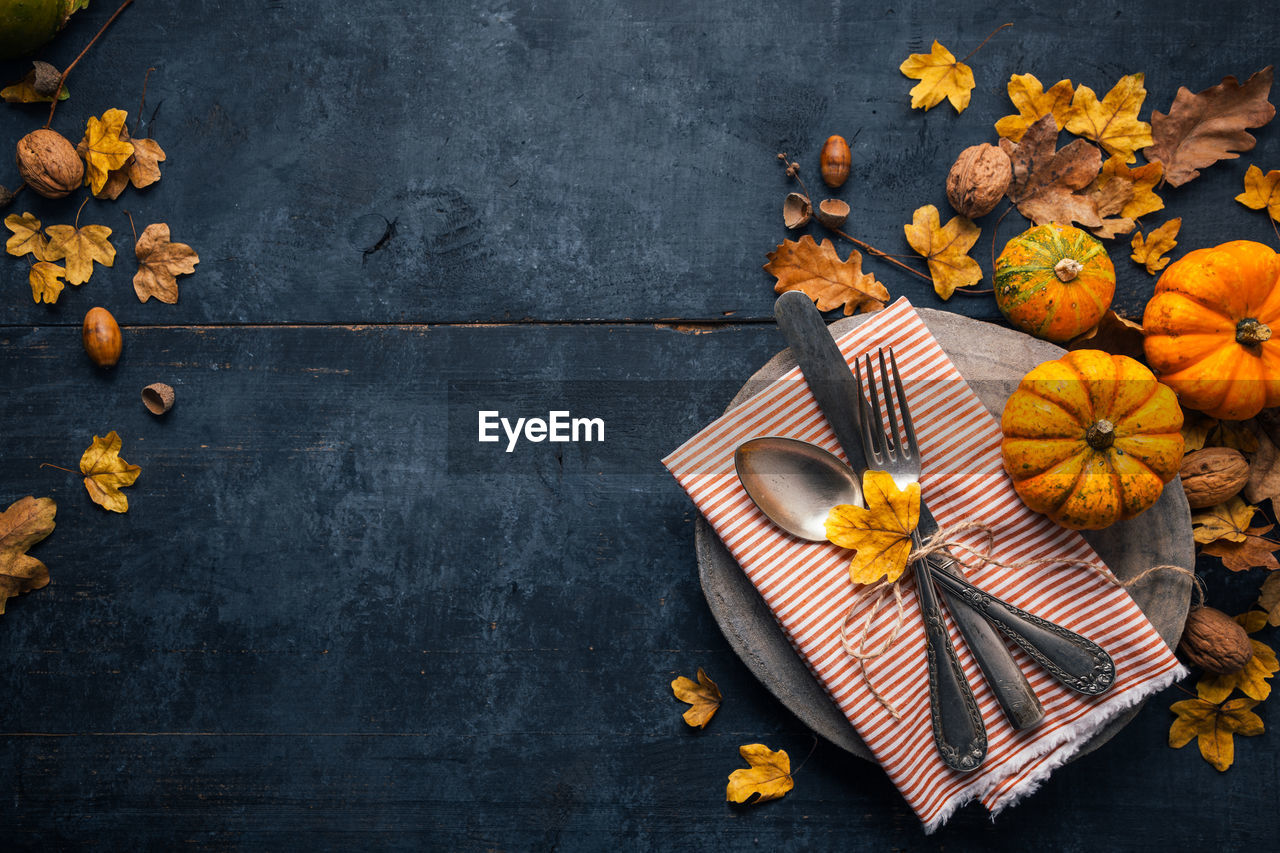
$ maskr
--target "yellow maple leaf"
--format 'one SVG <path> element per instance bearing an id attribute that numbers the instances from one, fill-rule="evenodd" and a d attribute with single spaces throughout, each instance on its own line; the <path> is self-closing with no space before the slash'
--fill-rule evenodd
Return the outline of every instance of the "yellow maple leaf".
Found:
<path id="1" fill-rule="evenodd" d="M 134 147 L 134 154 L 118 169 L 109 172 L 106 182 L 100 191 L 94 193 L 95 197 L 115 200 L 130 183 L 139 190 L 160 180 L 161 174 L 158 163 L 166 159 L 166 154 L 156 141 L 150 138 L 132 139 L 125 127 L 121 132 L 120 139 L 130 142 Z"/>
<path id="2" fill-rule="evenodd" d="M 1113 155 L 1104 162 L 1095 186 L 1099 188 L 1105 187 L 1113 181 L 1122 181 L 1132 186 L 1132 195 L 1119 212 L 1122 217 L 1134 219 L 1165 208 L 1164 202 L 1154 191 L 1155 186 L 1159 183 L 1163 175 L 1163 166 L 1160 162 L 1149 163 L 1136 167 L 1127 166 L 1122 155 Z"/>
<path id="3" fill-rule="evenodd" d="M 767 256 L 768 262 L 763 268 L 776 277 L 775 291 L 779 293 L 795 290 L 803 292 L 815 301 L 820 310 L 827 311 L 843 306 L 844 314 L 876 311 L 883 307 L 890 297 L 888 290 L 872 274 L 861 272 L 862 255 L 854 249 L 847 260 L 841 261 L 833 243 L 825 238 L 819 246 L 810 235 L 805 235 L 798 241 L 786 240 Z"/>
<path id="4" fill-rule="evenodd" d="M 104 439 L 95 435 L 91 446 L 83 453 L 79 469 L 84 476 L 84 484 L 92 500 L 109 511 L 123 513 L 128 510 L 128 499 L 120 489 L 134 484 L 140 473 L 140 466 L 129 464 L 119 456 L 123 441 L 113 429 Z"/>
<path id="5" fill-rule="evenodd" d="M 121 168 L 134 153 L 134 144 L 122 137 L 127 117 L 125 110 L 111 109 L 106 111 L 100 119 L 92 116 L 88 119 L 84 137 L 78 149 L 86 162 L 85 182 L 95 195 L 102 191 L 110 172 Z"/>
<path id="6" fill-rule="evenodd" d="M 1237 497 L 1233 497 L 1226 502 L 1193 514 L 1192 518 L 1194 539 L 1197 543 L 1204 544 L 1221 539 L 1233 542 L 1244 542 L 1247 536 L 1246 532 L 1257 508 Z"/>
<path id="7" fill-rule="evenodd" d="M 29 273 L 29 282 L 35 302 L 56 303 L 63 288 L 62 280 L 66 274 L 64 269 L 52 263 L 42 261 L 33 265 Z"/>
<path id="8" fill-rule="evenodd" d="M 1168 265 L 1171 260 L 1167 255 L 1176 245 L 1176 237 L 1180 229 L 1181 217 L 1170 220 L 1152 231 L 1144 238 L 1141 232 L 1135 232 L 1131 241 L 1131 259 L 1145 266 L 1147 272 L 1153 275 Z"/>
<path id="9" fill-rule="evenodd" d="M 1263 721 L 1251 710 L 1259 703 L 1256 699 L 1240 698 L 1220 704 L 1197 698 L 1174 703 L 1170 709 L 1177 715 L 1169 734 L 1169 746 L 1180 749 L 1197 737 L 1202 757 L 1221 772 L 1228 769 L 1234 761 L 1234 746 L 1233 735 L 1254 736 L 1263 733 Z"/>
<path id="10" fill-rule="evenodd" d="M 52 499 L 27 496 L 16 501 L 0 514 L 0 614 L 4 613 L 7 599 L 46 586 L 49 582 L 49 571 L 44 563 L 25 552 L 45 538 L 55 529 L 56 504 Z"/>
<path id="11" fill-rule="evenodd" d="M 1077 88 L 1070 107 L 1066 112 L 1065 130 L 1094 141 L 1110 154 L 1123 156 L 1125 164 L 1136 161 L 1136 151 L 1153 144 L 1150 124 L 1138 120 L 1137 115 L 1145 98 L 1144 75 L 1139 73 L 1122 77 L 1100 102 L 1091 87 L 1081 85 Z"/>
<path id="12" fill-rule="evenodd" d="M 700 666 L 697 671 L 697 683 L 682 675 L 671 682 L 671 687 L 676 698 L 691 705 L 683 714 L 684 721 L 690 726 L 703 728 L 715 714 L 722 700 L 722 695 L 716 683 L 709 678 Z"/>
<path id="13" fill-rule="evenodd" d="M 135 255 L 140 267 L 133 280 L 135 292 L 140 301 L 144 303 L 153 296 L 163 303 L 173 304 L 177 302 L 179 294 L 177 276 L 194 273 L 199 256 L 188 244 L 172 242 L 169 226 L 164 223 L 154 223 L 146 227 L 135 244 Z"/>
<path id="14" fill-rule="evenodd" d="M 1255 639 L 1251 640 L 1253 654 L 1243 668 L 1234 673 L 1220 674 L 1206 673 L 1197 686 L 1197 694 L 1208 702 L 1221 703 L 1237 688 L 1249 698 L 1259 701 L 1265 700 L 1271 692 L 1269 680 L 1280 668 L 1276 653 L 1271 647 Z M 1268 613 L 1258 610 L 1251 610 L 1234 618 L 1250 634 L 1255 633 L 1268 623 Z"/>
<path id="15" fill-rule="evenodd" d="M 999 136 L 1019 142 L 1028 128 L 1046 115 L 1053 115 L 1058 126 L 1062 126 L 1073 95 L 1073 86 L 1069 79 L 1060 80 L 1046 92 L 1038 79 L 1032 74 L 1016 74 L 1011 76 L 1007 89 L 1010 100 L 1019 113 L 1003 117 L 994 124 Z"/>
<path id="16" fill-rule="evenodd" d="M 92 275 L 94 260 L 106 267 L 114 266 L 115 250 L 108 239 L 112 232 L 109 227 L 98 225 L 87 225 L 79 228 L 73 225 L 53 225 L 45 229 L 50 237 L 45 259 L 49 261 L 66 260 L 67 282 L 73 285 L 79 285 L 88 281 Z"/>
<path id="17" fill-rule="evenodd" d="M 863 479 L 863 491 L 866 507 L 839 505 L 831 509 L 825 524 L 827 539 L 840 547 L 856 549 L 850 565 L 850 578 L 854 583 L 869 584 L 883 579 L 894 582 L 903 574 L 912 545 L 911 534 L 919 523 L 920 501 L 920 485 L 912 482 L 905 490 L 899 490 L 890 475 L 884 471 L 866 470 Z"/>
<path id="18" fill-rule="evenodd" d="M 971 68 L 962 62 L 957 61 L 952 53 L 935 40 L 930 54 L 912 54 L 900 66 L 901 73 L 920 82 L 910 90 L 912 108 L 922 108 L 928 110 L 947 99 L 959 114 L 969 106 L 971 90 L 976 86 Z"/>
<path id="19" fill-rule="evenodd" d="M 6 241 L 6 253 L 18 257 L 32 254 L 38 262 L 48 259 L 45 256 L 48 240 L 41 232 L 41 221 L 27 211 L 21 215 L 11 214 L 5 217 L 4 224 L 13 234 Z"/>
<path id="20" fill-rule="evenodd" d="M 740 756 L 750 764 L 750 769 L 737 769 L 730 774 L 726 792 L 726 801 L 738 803 L 756 803 L 780 798 L 795 787 L 791 776 L 789 757 L 785 750 L 772 751 L 763 744 L 740 745 Z"/>
<path id="21" fill-rule="evenodd" d="M 1271 170 L 1264 175 L 1256 165 L 1250 165 L 1245 174 L 1244 181 L 1245 191 L 1234 198 L 1251 209 L 1265 209 L 1273 220 L 1280 221 L 1280 170 Z"/>
<path id="22" fill-rule="evenodd" d="M 983 278 L 979 264 L 967 254 L 979 238 L 980 228 L 963 216 L 955 216 L 944 226 L 940 226 L 939 212 L 934 205 L 926 205 L 913 212 L 913 223 L 903 226 L 907 241 L 916 252 L 926 258 L 935 291 L 943 300 L 948 299 L 957 288 L 976 284 Z"/>

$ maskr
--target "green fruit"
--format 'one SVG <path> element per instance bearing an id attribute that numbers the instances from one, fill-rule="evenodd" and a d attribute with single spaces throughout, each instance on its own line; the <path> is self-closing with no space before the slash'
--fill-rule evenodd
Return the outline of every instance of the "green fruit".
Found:
<path id="1" fill-rule="evenodd" d="M 0 60 L 15 58 L 32 52 L 46 43 L 59 31 L 73 12 L 88 4 L 82 0 L 0 0 Z"/>

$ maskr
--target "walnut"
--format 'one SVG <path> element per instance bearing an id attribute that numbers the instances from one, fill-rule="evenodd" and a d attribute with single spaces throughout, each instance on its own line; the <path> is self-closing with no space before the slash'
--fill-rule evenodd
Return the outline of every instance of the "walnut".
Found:
<path id="1" fill-rule="evenodd" d="M 21 178 L 37 193 L 47 198 L 62 198 L 80 186 L 83 179 L 83 164 L 75 148 L 67 139 L 56 132 L 46 128 L 35 130 L 18 141 L 16 158 Z"/>
<path id="2" fill-rule="evenodd" d="M 1239 493 L 1249 480 L 1250 470 L 1245 457 L 1238 450 L 1222 447 L 1213 447 L 1191 452 L 1184 457 L 1180 472 L 1182 484 L 1191 508 L 1196 509 L 1214 506 Z"/>
<path id="3" fill-rule="evenodd" d="M 1007 153 L 999 147 L 989 144 L 979 144 L 967 148 L 960 154 L 948 175 L 946 185 L 947 196 L 954 209 L 963 216 L 973 219 L 989 213 L 998 203 L 1008 189 L 1012 179 L 1011 161 Z"/>
<path id="4" fill-rule="evenodd" d="M 1243 668 L 1253 656 L 1253 647 L 1244 628 L 1225 613 L 1209 607 L 1200 607 L 1190 610 L 1178 648 L 1188 661 L 1210 673 L 1225 674 L 1236 672 Z"/>

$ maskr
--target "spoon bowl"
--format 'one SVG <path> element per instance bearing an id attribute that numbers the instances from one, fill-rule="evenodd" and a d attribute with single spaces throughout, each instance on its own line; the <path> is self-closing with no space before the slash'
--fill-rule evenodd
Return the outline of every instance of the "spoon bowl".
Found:
<path id="1" fill-rule="evenodd" d="M 808 442 L 782 437 L 759 437 L 745 442 L 736 449 L 734 459 L 738 477 L 753 502 L 772 522 L 792 535 L 808 541 L 826 542 L 825 523 L 831 508 L 843 504 L 863 505 L 863 498 L 858 478 L 846 463 L 833 454 Z"/>

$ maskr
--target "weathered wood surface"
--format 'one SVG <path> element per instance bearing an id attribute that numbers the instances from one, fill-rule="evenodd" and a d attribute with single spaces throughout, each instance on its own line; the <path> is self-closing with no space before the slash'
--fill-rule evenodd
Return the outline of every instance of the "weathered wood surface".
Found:
<path id="1" fill-rule="evenodd" d="M 1198 89 L 1272 63 L 1280 24 L 1253 5 L 1190 2 L 1087 3 L 1062 12 L 979 2 L 871 7 L 804 0 L 760 4 L 536 0 L 464 4 L 321 0 L 133 4 L 78 67 L 53 127 L 77 139 L 88 114 L 136 108 L 145 69 L 154 66 L 143 125 L 169 152 L 161 183 L 113 204 L 89 202 L 80 221 L 109 224 L 120 259 L 50 307 L 30 303 L 24 261 L 0 256 L 0 500 L 51 493 L 59 502 L 58 530 L 36 550 L 54 576 L 48 589 L 11 601 L 0 623 L 0 848 L 615 850 L 747 849 L 1264 849 L 1278 831 L 1274 734 L 1241 741 L 1229 774 L 1164 745 L 1174 691 L 1153 700 L 1116 739 L 1055 775 L 1034 798 L 992 824 L 974 808 L 928 839 L 878 769 L 819 741 L 785 800 L 745 810 L 725 805 L 722 788 L 744 742 L 787 748 L 798 765 L 815 741 L 737 658 L 706 607 L 696 573 L 693 508 L 657 460 L 720 411 L 746 378 L 780 348 L 763 254 L 785 235 L 777 214 L 787 186 L 773 153 L 791 151 L 811 174 L 824 137 L 856 134 L 854 175 L 841 194 L 855 206 L 855 233 L 890 252 L 907 252 L 901 228 L 918 204 L 945 206 L 941 178 L 959 149 L 990 137 L 1013 71 L 1084 82 L 1102 92 L 1122 73 L 1145 71 L 1151 108 L 1166 109 L 1179 83 Z M 485 396 L 530 415 L 559 393 L 607 418 L 611 436 L 602 447 L 519 448 L 510 462 L 486 460 L 461 436 Z M 1184 215 L 1180 250 L 1236 237 L 1273 240 L 1266 218 L 1233 202 L 1248 164 L 1280 166 L 1280 136 L 1266 127 L 1255 151 L 1170 194 L 1170 215 Z M 963 55 L 1005 19 L 1015 22 L 972 59 L 978 83 L 969 112 L 910 112 L 899 62 L 937 38 Z M 175 306 L 135 302 L 126 208 L 140 224 L 163 220 L 203 258 Z M 92 436 L 113 428 L 125 438 L 124 457 L 144 468 L 124 517 L 91 506 L 77 478 L 38 464 L 74 465 Z M 92 304 L 107 305 L 125 326 L 125 355 L 114 374 L 93 372 L 79 350 L 77 325 Z M 667 684 L 701 665 L 719 681 L 729 700 L 705 733 L 688 730 Z M 983 319 L 996 315 L 989 297 L 938 301 L 921 282 L 869 261 L 895 294 Z M 43 56 L 65 67 L 117 4 L 97 0 Z M 1253 599 L 1257 578 L 1210 574 L 1210 599 L 1234 612 Z M 1120 306 L 1134 310 L 1154 286 L 1119 246 Z M 0 151 L 43 122 L 43 110 L 0 107 Z M 137 393 L 154 380 L 174 384 L 179 401 L 163 421 L 145 414 Z M 79 202 L 52 203 L 23 194 L 14 209 L 69 223 Z M 989 267 L 991 219 L 974 255 Z M 21 76 L 21 63 L 0 63 L 0 82 Z M 1013 214 L 998 229 L 1001 243 L 1020 228 Z"/>

